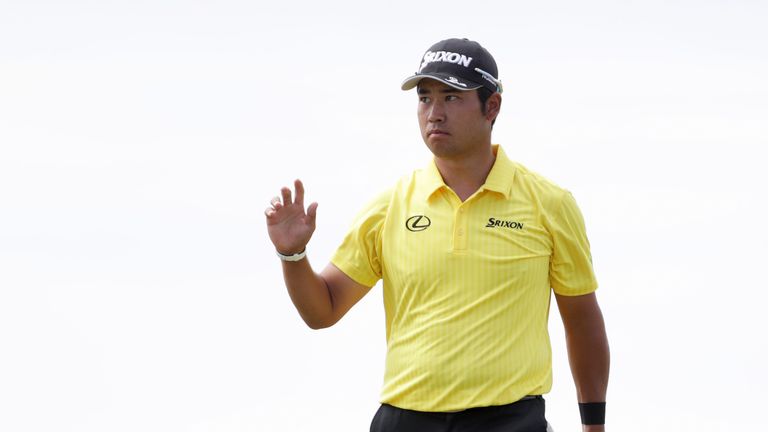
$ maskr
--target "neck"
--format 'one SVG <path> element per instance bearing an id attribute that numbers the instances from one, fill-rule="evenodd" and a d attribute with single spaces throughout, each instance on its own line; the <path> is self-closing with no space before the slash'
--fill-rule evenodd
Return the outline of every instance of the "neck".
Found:
<path id="1" fill-rule="evenodd" d="M 463 155 L 459 158 L 445 158 L 435 157 L 435 163 L 446 185 L 450 187 L 459 197 L 463 201 L 473 194 L 484 184 L 496 158 L 490 143 L 477 151 L 467 155 Z"/>

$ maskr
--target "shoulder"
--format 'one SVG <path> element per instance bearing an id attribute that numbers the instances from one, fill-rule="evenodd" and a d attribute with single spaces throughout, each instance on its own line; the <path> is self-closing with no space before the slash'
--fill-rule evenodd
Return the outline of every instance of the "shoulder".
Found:
<path id="1" fill-rule="evenodd" d="M 537 202 L 540 209 L 543 223 L 551 229 L 583 226 L 583 217 L 577 203 L 570 190 L 559 185 L 542 175 L 527 168 L 520 164 L 516 163 L 517 168 L 515 177 L 515 181 L 521 190 L 526 190 L 533 201 Z"/>
<path id="2" fill-rule="evenodd" d="M 357 213 L 356 218 L 358 222 L 362 220 L 374 221 L 381 221 L 386 218 L 394 203 L 398 202 L 402 199 L 403 195 L 408 193 L 409 185 L 413 183 L 413 179 L 417 174 L 417 170 L 408 174 L 402 175 L 397 180 L 386 187 L 377 191 L 372 197 L 368 199 L 362 207 Z"/>
<path id="3" fill-rule="evenodd" d="M 370 199 L 366 203 L 358 213 L 357 217 L 358 219 L 365 218 L 382 218 L 385 216 L 394 192 L 395 187 L 389 187 L 380 191 Z"/>
<path id="4" fill-rule="evenodd" d="M 518 162 L 512 161 L 512 163 L 515 168 L 515 182 L 517 187 L 531 194 L 536 196 L 537 200 L 549 207 L 553 205 L 557 207 L 567 195 L 571 195 L 569 191 L 538 172 L 532 170 Z"/>
<path id="5" fill-rule="evenodd" d="M 416 194 L 423 194 L 426 186 L 431 182 L 429 169 L 416 169 L 408 173 L 402 175 L 388 188 L 379 194 L 376 199 L 381 203 L 386 202 L 391 205 L 407 202 Z"/>

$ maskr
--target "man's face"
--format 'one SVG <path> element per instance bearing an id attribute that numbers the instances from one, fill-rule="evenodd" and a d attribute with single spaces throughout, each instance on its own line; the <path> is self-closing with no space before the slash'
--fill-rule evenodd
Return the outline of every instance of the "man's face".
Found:
<path id="1" fill-rule="evenodd" d="M 447 158 L 458 157 L 477 150 L 483 142 L 490 140 L 491 122 L 481 109 L 481 105 L 476 90 L 466 91 L 458 90 L 434 79 L 422 79 L 418 85 L 417 90 L 419 99 L 418 108 L 418 114 L 419 124 L 423 140 L 435 156 Z"/>

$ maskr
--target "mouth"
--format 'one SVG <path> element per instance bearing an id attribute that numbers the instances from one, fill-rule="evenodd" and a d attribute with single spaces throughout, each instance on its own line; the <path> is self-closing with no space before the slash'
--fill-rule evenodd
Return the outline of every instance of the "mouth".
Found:
<path id="1" fill-rule="evenodd" d="M 451 135 L 447 132 L 442 130 L 435 129 L 428 131 L 427 136 L 427 137 L 436 136 L 446 136 Z"/>

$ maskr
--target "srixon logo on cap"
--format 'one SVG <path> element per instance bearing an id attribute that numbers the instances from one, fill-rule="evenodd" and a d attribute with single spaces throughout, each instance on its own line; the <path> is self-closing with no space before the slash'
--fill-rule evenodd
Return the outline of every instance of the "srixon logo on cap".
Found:
<path id="1" fill-rule="evenodd" d="M 443 51 L 431 52 L 433 51 L 427 51 L 424 56 L 420 69 L 420 71 L 429 64 L 433 62 L 446 62 L 455 64 L 459 64 L 465 67 L 469 67 L 469 65 L 473 59 L 462 54 Z"/>

